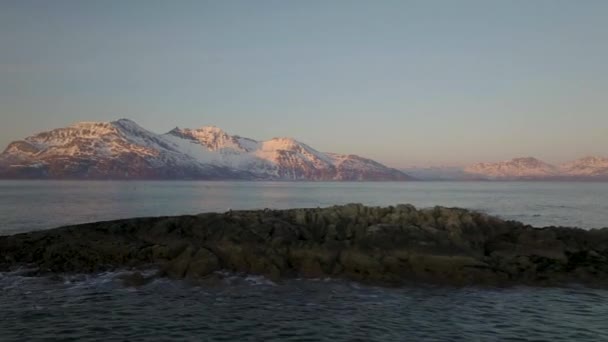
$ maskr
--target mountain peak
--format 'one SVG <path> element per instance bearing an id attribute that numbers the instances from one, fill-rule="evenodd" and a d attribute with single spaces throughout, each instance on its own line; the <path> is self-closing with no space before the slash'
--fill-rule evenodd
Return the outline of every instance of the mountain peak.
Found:
<path id="1" fill-rule="evenodd" d="M 112 126 L 110 122 L 92 121 L 81 121 L 79 122 L 75 122 L 68 126 L 70 128 L 74 128 L 79 129 L 95 127 L 108 127 Z"/>
<path id="2" fill-rule="evenodd" d="M 608 158 L 604 157 L 596 156 L 585 156 L 574 161 L 574 163 L 594 163 L 592 164 L 599 163 L 606 163 L 608 162 Z"/>
<path id="3" fill-rule="evenodd" d="M 184 139 L 186 139 L 197 142 L 202 145 L 206 146 L 210 150 L 216 150 L 228 147 L 233 148 L 241 149 L 236 138 L 228 134 L 217 126 L 203 126 L 196 129 L 183 128 L 183 129 L 177 127 L 169 132 L 168 135 L 175 136 Z"/>
<path id="4" fill-rule="evenodd" d="M 121 118 L 119 119 L 114 121 L 115 123 L 130 124 L 137 124 L 134 121 L 127 118 Z"/>
<path id="5" fill-rule="evenodd" d="M 270 141 L 280 142 L 289 143 L 297 143 L 297 140 L 293 138 L 289 137 L 275 137 L 269 140 Z"/>
<path id="6" fill-rule="evenodd" d="M 53 145 L 62 144 L 66 139 L 81 138 L 93 138 L 117 133 L 117 128 L 112 122 L 80 121 L 72 124 L 64 128 L 59 128 L 46 132 L 42 132 L 30 137 L 26 138 L 26 140 L 40 144 L 47 145 Z"/>
<path id="7" fill-rule="evenodd" d="M 215 133 L 226 133 L 225 131 L 218 127 L 213 125 L 206 125 L 198 128 L 196 131 L 206 132 Z"/>
<path id="8" fill-rule="evenodd" d="M 571 176 L 582 176 L 586 177 L 593 176 L 604 176 L 608 174 L 608 158 L 603 157 L 591 156 L 586 156 L 571 162 L 560 165 L 560 168 L 562 172 Z"/>
<path id="9" fill-rule="evenodd" d="M 112 122 L 111 124 L 115 126 L 120 127 L 129 131 L 148 131 L 145 129 L 135 122 L 129 119 L 124 119 L 124 118 Z"/>
<path id="10" fill-rule="evenodd" d="M 508 164 L 536 167 L 543 166 L 550 166 L 550 164 L 544 162 L 534 157 L 519 157 L 506 162 Z"/>
<path id="11" fill-rule="evenodd" d="M 534 157 L 528 156 L 526 157 L 517 157 L 510 160 L 513 162 L 531 163 L 540 162 L 540 160 Z"/>
<path id="12" fill-rule="evenodd" d="M 557 175 L 558 172 L 556 167 L 533 157 L 520 157 L 505 161 L 494 163 L 479 163 L 465 168 L 464 171 L 470 174 L 485 177 L 491 179 L 516 179 L 520 178 L 524 179 L 531 178 L 537 178 Z"/>
<path id="13" fill-rule="evenodd" d="M 82 131 L 83 134 L 91 136 L 100 135 L 111 133 L 116 133 L 119 129 L 130 131 L 146 131 L 135 122 L 131 120 L 127 119 L 120 119 L 113 121 L 109 122 L 93 121 L 83 121 L 74 123 L 67 127 L 76 130 Z M 59 132 L 65 129 L 60 128 L 56 130 L 53 130 Z"/>

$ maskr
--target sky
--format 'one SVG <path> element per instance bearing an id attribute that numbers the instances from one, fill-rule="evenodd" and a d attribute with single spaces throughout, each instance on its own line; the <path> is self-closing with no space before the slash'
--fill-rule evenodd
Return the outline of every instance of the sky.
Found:
<path id="1" fill-rule="evenodd" d="M 565 1 L 557 0 L 469 1 L 342 0 L 321 1 L 152 1 L 60 1 L 2 0 L 0 4 L 0 147 L 20 138 L 80 121 L 109 121 L 126 117 L 159 134 L 178 126 L 192 128 L 213 124 L 230 133 L 262 140 L 283 135 L 293 137 L 322 151 L 359 154 L 395 167 L 465 164 L 531 155 L 555 164 L 587 155 L 608 155 L 608 0 Z"/>

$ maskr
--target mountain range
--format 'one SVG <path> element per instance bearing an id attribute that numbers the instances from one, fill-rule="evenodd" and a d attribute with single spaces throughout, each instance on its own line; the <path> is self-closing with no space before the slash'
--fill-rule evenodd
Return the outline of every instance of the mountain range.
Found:
<path id="1" fill-rule="evenodd" d="M 276 138 L 260 141 L 229 134 L 217 127 L 207 126 L 196 129 L 184 129 L 176 128 L 165 134 L 158 134 L 148 131 L 127 118 L 111 122 L 83 122 L 41 133 L 10 143 L 0 156 L 0 178 L 21 179 L 184 179 L 219 180 L 224 179 L 247 180 L 370 181 L 404 181 L 413 179 L 403 172 L 359 156 L 320 152 L 309 146 L 292 138 Z"/>
<path id="2" fill-rule="evenodd" d="M 0 156 L 0 178 L 9 179 L 160 179 L 233 180 L 345 181 L 465 180 L 589 180 L 608 181 L 608 158 L 590 156 L 559 165 L 553 165 L 532 157 L 527 157 L 492 163 L 479 163 L 464 167 L 438 167 L 395 169 L 359 156 L 320 152 L 308 145 L 291 138 L 276 138 L 260 141 L 229 134 L 215 126 L 206 126 L 196 129 L 176 128 L 164 134 L 156 134 L 127 119 L 122 119 L 112 122 L 81 122 L 62 128 L 36 134 L 22 140 L 11 142 Z"/>
<path id="3" fill-rule="evenodd" d="M 479 163 L 465 167 L 445 167 L 411 168 L 401 170 L 421 180 L 575 180 L 604 181 L 608 180 L 608 158 L 589 156 L 559 165 L 553 165 L 532 157 L 515 158 L 511 160 L 492 163 Z"/>

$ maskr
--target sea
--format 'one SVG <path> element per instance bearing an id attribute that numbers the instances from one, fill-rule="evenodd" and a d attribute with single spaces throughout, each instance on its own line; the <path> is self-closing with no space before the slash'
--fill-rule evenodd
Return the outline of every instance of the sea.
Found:
<path id="1" fill-rule="evenodd" d="M 222 283 L 204 286 L 176 280 L 158 279 L 139 288 L 125 287 L 117 278 L 124 270 L 98 274 L 67 274 L 51 278 L 28 277 L 17 271 L 0 274 L 0 341 L 608 341 L 608 290 L 572 285 L 559 288 L 527 287 L 496 288 L 431 286 L 413 284 L 398 288 L 378 287 L 336 279 L 292 279 L 276 282 L 252 274 L 228 274 Z M 588 229 L 608 227 L 608 183 L 574 182 L 206 182 L 187 181 L 0 181 L 0 236 L 87 222 L 135 217 L 177 215 L 245 209 L 322 207 L 350 203 L 382 206 L 408 203 L 420 208 L 437 206 L 462 207 L 537 226 L 573 226 Z"/>

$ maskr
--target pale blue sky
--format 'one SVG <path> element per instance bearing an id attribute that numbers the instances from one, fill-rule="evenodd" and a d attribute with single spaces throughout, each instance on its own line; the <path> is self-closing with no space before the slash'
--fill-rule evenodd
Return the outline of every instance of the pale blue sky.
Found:
<path id="1" fill-rule="evenodd" d="M 156 132 L 165 132 L 174 127 L 219 126 L 231 133 L 259 139 L 290 135 L 323 151 L 360 154 L 394 166 L 441 164 L 462 164 L 531 155 L 555 163 L 585 155 L 608 155 L 608 0 L 559 1 L 219 1 L 45 1 L 3 0 L 0 4 L 0 144 L 41 131 L 84 120 L 105 121 L 127 117 Z"/>

